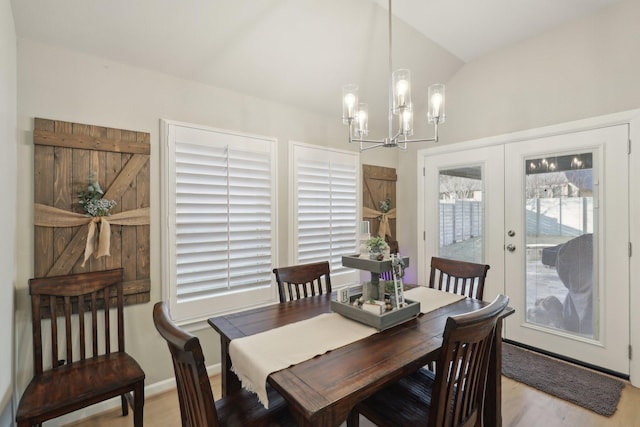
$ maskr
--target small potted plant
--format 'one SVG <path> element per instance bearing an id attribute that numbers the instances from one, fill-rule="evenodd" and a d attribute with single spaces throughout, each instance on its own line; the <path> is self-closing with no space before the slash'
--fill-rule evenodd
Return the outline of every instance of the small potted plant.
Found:
<path id="1" fill-rule="evenodd" d="M 366 245 L 369 251 L 369 258 L 373 260 L 383 260 L 383 252 L 388 246 L 384 238 L 377 236 L 368 239 Z"/>

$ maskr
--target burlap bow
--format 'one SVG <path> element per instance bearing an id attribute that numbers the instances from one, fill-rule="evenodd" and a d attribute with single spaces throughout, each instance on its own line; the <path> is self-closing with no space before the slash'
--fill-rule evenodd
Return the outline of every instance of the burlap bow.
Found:
<path id="1" fill-rule="evenodd" d="M 149 224 L 149 208 L 143 208 L 112 214 L 114 215 L 99 217 L 88 217 L 83 214 L 71 212 L 50 206 L 36 203 L 34 206 L 34 223 L 36 226 L 53 227 L 71 227 L 84 225 L 88 225 L 87 238 L 82 266 L 84 266 L 88 258 L 94 253 L 96 258 L 110 255 L 110 237 L 111 235 L 110 224 L 135 226 Z M 97 223 L 100 223 L 100 231 L 98 237 L 96 231 Z"/>
<path id="2" fill-rule="evenodd" d="M 389 219 L 396 219 L 396 209 L 394 208 L 385 213 L 367 207 L 363 207 L 363 217 L 368 218 L 380 218 L 380 224 L 378 230 L 378 236 L 383 238 L 387 235 L 392 237 L 389 223 Z"/>

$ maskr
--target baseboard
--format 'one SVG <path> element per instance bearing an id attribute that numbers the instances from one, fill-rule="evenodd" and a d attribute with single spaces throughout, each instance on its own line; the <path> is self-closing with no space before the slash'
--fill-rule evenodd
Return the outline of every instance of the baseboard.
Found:
<path id="1" fill-rule="evenodd" d="M 60 427 L 95 415 L 107 411 L 120 408 L 121 404 L 120 398 L 118 397 L 88 407 L 46 422 L 46 427 Z M 145 400 L 156 395 L 176 388 L 175 377 L 170 378 L 151 384 L 145 386 Z M 221 364 L 218 363 L 207 367 L 208 376 L 218 375 L 221 371 Z M 132 416 L 132 411 L 130 410 L 130 416 Z"/>

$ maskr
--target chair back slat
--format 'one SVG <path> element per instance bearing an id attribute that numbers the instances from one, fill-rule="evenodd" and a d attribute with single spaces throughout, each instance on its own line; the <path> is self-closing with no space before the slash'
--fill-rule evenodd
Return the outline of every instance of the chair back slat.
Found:
<path id="1" fill-rule="evenodd" d="M 86 348 L 85 325 L 85 310 L 84 312 L 85 301 L 84 296 L 78 296 L 78 312 L 79 330 L 79 334 L 80 360 L 86 360 Z"/>
<path id="2" fill-rule="evenodd" d="M 278 287 L 279 298 L 280 302 L 290 301 L 317 295 L 328 294 L 332 292 L 331 288 L 330 267 L 328 261 L 285 267 L 275 268 L 273 269 Z"/>
<path id="3" fill-rule="evenodd" d="M 65 335 L 66 339 L 65 343 L 66 347 L 66 363 L 71 363 L 73 360 L 72 332 L 71 315 L 72 311 L 71 300 L 70 296 L 63 297 L 64 308 L 65 330 Z"/>
<path id="4" fill-rule="evenodd" d="M 123 269 L 112 270 L 30 279 L 29 288 L 32 298 L 32 312 L 34 351 L 34 365 L 36 374 L 41 374 L 45 368 L 41 349 L 43 337 L 41 323 L 48 316 L 51 324 L 51 369 L 57 368 L 59 359 L 65 357 L 65 365 L 73 362 L 74 353 L 78 355 L 82 361 L 86 358 L 85 314 L 87 310 L 91 311 L 91 337 L 93 349 L 92 358 L 99 355 L 98 313 L 102 310 L 104 314 L 104 323 L 105 354 L 111 353 L 109 312 L 111 295 L 110 289 L 116 294 L 122 294 Z M 59 349 L 58 334 L 58 322 L 64 321 L 64 349 Z M 118 322 L 118 342 L 124 342 L 124 330 L 122 322 Z M 116 297 L 118 313 L 122 313 L 122 297 Z M 74 340 L 77 336 L 79 349 L 74 352 Z M 74 316 L 78 316 L 78 321 L 74 322 Z M 90 301 L 84 296 L 90 296 Z"/>
<path id="5" fill-rule="evenodd" d="M 111 344 L 110 323 L 110 297 L 111 297 L 109 288 L 105 288 L 103 291 L 104 309 L 104 335 L 105 349 L 105 353 L 110 353 L 111 349 L 110 342 Z"/>
<path id="6" fill-rule="evenodd" d="M 429 283 L 429 287 L 465 296 L 476 299 L 482 300 L 486 276 L 489 269 L 489 265 L 466 262 L 436 257 L 432 257 Z"/>
<path id="7" fill-rule="evenodd" d="M 92 291 L 91 296 L 91 302 L 90 306 L 92 323 L 92 357 L 98 356 L 98 340 L 97 338 L 98 334 L 98 324 L 97 311 L 93 308 L 97 306 L 97 293 Z"/>
<path id="8" fill-rule="evenodd" d="M 57 317 L 57 305 L 55 296 L 49 296 L 49 304 L 51 311 L 51 344 L 52 354 L 51 358 L 52 368 L 57 367 L 58 355 L 58 340 Z"/>
<path id="9" fill-rule="evenodd" d="M 39 301 L 41 297 L 38 295 L 31 295 L 32 309 L 32 323 L 33 337 L 42 337 L 40 317 L 41 318 Z M 41 339 L 34 339 L 33 341 L 34 347 L 34 370 L 36 375 L 43 373 L 43 364 L 42 343 Z"/>
<path id="10" fill-rule="evenodd" d="M 484 396 L 487 380 L 489 360 L 497 322 L 500 315 L 507 306 L 509 298 L 500 294 L 489 306 L 471 313 L 448 318 L 443 336 L 443 344 L 438 361 L 433 390 L 433 399 L 429 415 L 429 427 L 444 426 L 477 426 L 476 421 L 483 419 Z"/>
<path id="11" fill-rule="evenodd" d="M 124 330 L 124 294 L 123 283 L 119 282 L 117 285 L 117 324 L 118 330 Z M 118 334 L 118 352 L 125 352 L 125 345 L 124 334 Z"/>
<path id="12" fill-rule="evenodd" d="M 217 427 L 219 424 L 218 417 L 209 378 L 207 372 L 201 347 L 197 337 L 177 327 L 170 318 L 166 303 L 159 302 L 154 305 L 153 314 L 154 324 L 159 333 L 166 341 L 172 357 L 176 380 L 183 426 L 191 426 L 195 427 L 202 426 Z"/>

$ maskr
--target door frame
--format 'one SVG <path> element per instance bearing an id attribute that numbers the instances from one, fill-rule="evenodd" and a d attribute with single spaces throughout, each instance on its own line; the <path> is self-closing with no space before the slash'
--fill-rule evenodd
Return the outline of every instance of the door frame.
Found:
<path id="1" fill-rule="evenodd" d="M 425 187 L 422 177 L 425 166 L 425 156 L 513 143 L 541 137 L 547 137 L 574 132 L 588 130 L 612 125 L 627 124 L 630 130 L 629 180 L 629 239 L 631 247 L 631 256 L 629 264 L 630 287 L 629 292 L 629 342 L 632 349 L 632 356 L 630 362 L 630 383 L 640 388 L 640 310 L 633 309 L 640 306 L 640 285 L 632 286 L 631 284 L 640 283 L 640 222 L 633 218 L 640 218 L 640 192 L 634 191 L 632 183 L 640 182 L 640 128 L 640 109 L 628 111 L 515 132 L 511 133 L 454 143 L 440 145 L 423 149 L 417 151 L 417 230 L 422 230 L 422 238 L 418 238 L 416 255 L 418 260 L 425 260 L 417 270 L 418 283 L 428 283 L 428 262 L 426 258 L 425 242 L 424 238 L 426 234 L 424 193 Z"/>

